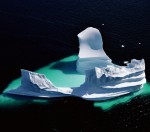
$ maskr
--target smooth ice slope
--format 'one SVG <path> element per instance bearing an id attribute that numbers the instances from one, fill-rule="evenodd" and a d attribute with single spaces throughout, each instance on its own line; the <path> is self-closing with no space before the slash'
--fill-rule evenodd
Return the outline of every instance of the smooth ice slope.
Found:
<path id="1" fill-rule="evenodd" d="M 103 48 L 103 43 L 101 35 L 98 29 L 91 27 L 89 27 L 77 35 L 79 40 L 79 53 L 77 63 L 77 71 L 83 74 L 85 74 L 85 71 L 88 70 L 92 69 L 96 67 L 104 67 L 108 65 L 112 65 L 111 60 L 106 54 Z"/>
<path id="2" fill-rule="evenodd" d="M 103 49 L 102 39 L 100 33 L 97 29 L 91 27 L 78 34 L 80 45 L 80 50 L 78 59 L 77 64 L 77 70 L 81 73 L 85 73 L 85 82 L 81 86 L 72 88 L 73 87 L 57 87 L 53 85 L 51 81 L 46 78 L 45 75 L 36 73 L 29 71 L 25 70 L 21 70 L 22 75 L 21 80 L 21 85 L 19 88 L 5 92 L 5 93 L 37 97 L 43 97 L 48 98 L 55 97 L 74 96 L 89 100 L 104 100 L 116 97 L 136 91 L 143 87 L 143 84 L 146 83 L 145 74 L 145 64 L 144 59 L 140 60 L 132 59 L 131 62 L 126 65 L 128 66 L 119 66 L 112 63 L 110 58 L 106 54 Z"/>

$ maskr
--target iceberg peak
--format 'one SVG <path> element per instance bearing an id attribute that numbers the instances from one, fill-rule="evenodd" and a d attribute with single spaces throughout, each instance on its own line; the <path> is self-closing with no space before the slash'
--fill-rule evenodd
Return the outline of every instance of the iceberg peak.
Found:
<path id="1" fill-rule="evenodd" d="M 103 67 L 113 64 L 110 62 L 112 62 L 111 60 L 105 52 L 103 48 L 103 43 L 101 34 L 98 29 L 91 27 L 88 28 L 81 32 L 77 35 L 79 40 L 79 53 L 77 63 L 77 71 L 82 74 L 85 74 L 85 71 L 88 70 L 92 69 L 97 66 L 99 67 Z"/>

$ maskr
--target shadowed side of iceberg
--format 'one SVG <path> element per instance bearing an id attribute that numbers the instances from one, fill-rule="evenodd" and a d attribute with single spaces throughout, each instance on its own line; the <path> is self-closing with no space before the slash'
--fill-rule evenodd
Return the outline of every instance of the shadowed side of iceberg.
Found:
<path id="1" fill-rule="evenodd" d="M 104 100 L 111 99 L 124 95 L 129 94 L 135 92 L 139 90 L 143 87 L 143 84 L 139 85 L 138 85 L 127 87 L 123 87 L 122 89 L 118 89 L 110 88 L 108 89 L 100 87 L 96 87 L 92 85 L 86 85 L 82 86 L 79 88 L 74 89 L 72 93 L 75 96 L 77 96 L 87 100 L 96 101 L 100 101 Z"/>

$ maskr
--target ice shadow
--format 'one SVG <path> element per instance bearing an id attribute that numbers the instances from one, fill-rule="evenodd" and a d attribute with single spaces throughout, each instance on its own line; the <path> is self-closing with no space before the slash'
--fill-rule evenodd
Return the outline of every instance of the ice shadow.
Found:
<path id="1" fill-rule="evenodd" d="M 56 64 L 49 68 L 52 69 L 60 70 L 65 74 L 81 74 L 77 72 L 76 69 L 76 60 L 72 61 L 66 62 L 61 62 L 61 61 L 56 63 Z"/>
<path id="2" fill-rule="evenodd" d="M 16 94 L 17 95 L 13 94 L 4 93 L 0 95 L 4 97 L 9 97 L 11 99 L 23 101 L 28 102 L 28 101 L 32 101 L 37 99 L 43 101 L 48 101 L 53 102 L 62 100 L 64 97 L 56 97 L 58 98 L 54 97 L 50 98 L 41 97 L 37 97 L 24 95 L 20 95 Z"/>

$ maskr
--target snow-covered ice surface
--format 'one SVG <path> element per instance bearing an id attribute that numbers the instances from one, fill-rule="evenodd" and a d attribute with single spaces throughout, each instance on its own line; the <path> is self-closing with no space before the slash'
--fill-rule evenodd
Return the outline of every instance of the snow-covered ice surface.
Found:
<path id="1" fill-rule="evenodd" d="M 19 88 L 7 91 L 3 93 L 37 97 L 49 98 L 56 97 L 60 97 L 71 96 L 80 97 L 84 99 L 96 101 L 109 99 L 130 93 L 138 90 L 143 87 L 143 84 L 146 83 L 145 74 L 144 69 L 145 71 L 145 64 L 144 60 L 137 60 L 135 59 L 131 60 L 131 63 L 128 63 L 127 66 L 119 66 L 112 63 L 110 58 L 108 57 L 103 49 L 103 45 L 101 35 L 97 29 L 91 27 L 78 34 L 80 46 L 80 49 L 77 62 L 77 71 L 85 75 L 85 82 L 81 86 L 75 87 L 56 87 L 51 81 L 47 79 L 45 75 L 25 70 L 21 70 L 21 85 Z"/>

